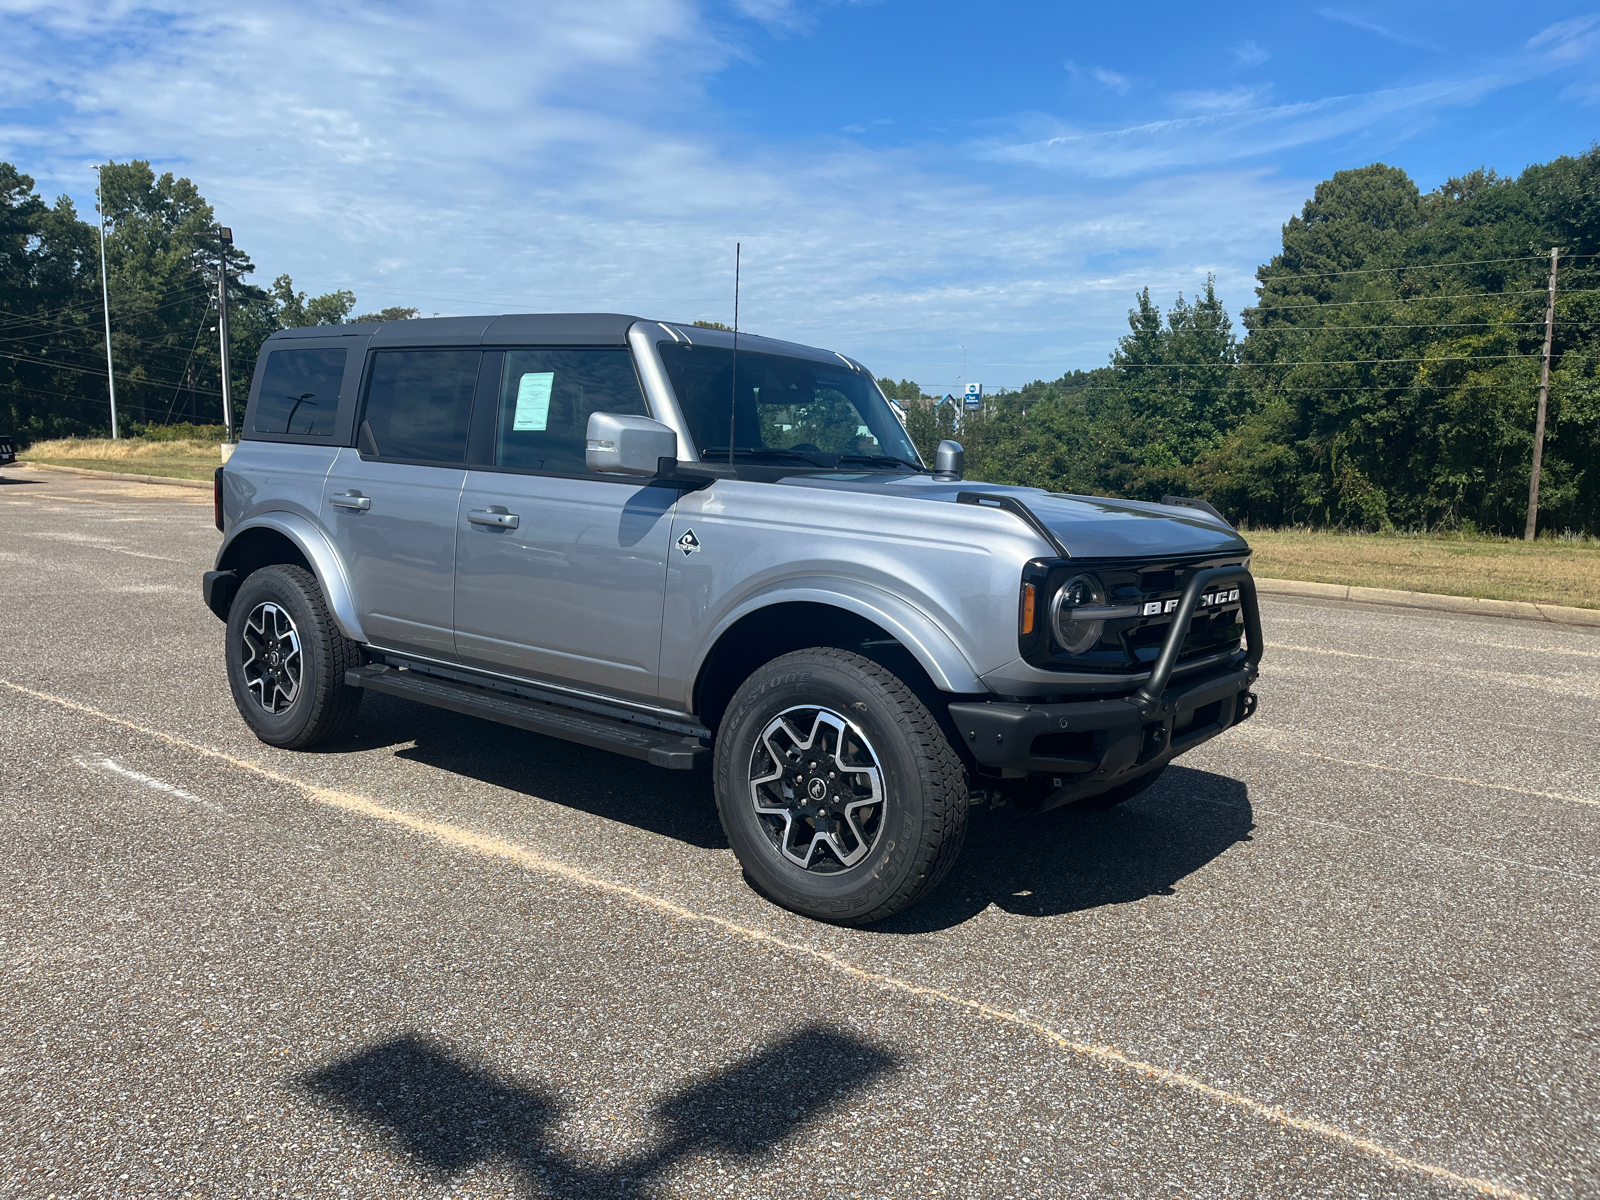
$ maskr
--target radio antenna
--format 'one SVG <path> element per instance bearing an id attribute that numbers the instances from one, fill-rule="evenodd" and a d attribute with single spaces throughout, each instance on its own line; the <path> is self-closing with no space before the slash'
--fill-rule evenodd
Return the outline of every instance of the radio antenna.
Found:
<path id="1" fill-rule="evenodd" d="M 737 399 L 737 357 L 738 341 L 741 244 L 736 242 L 735 300 L 733 330 L 733 382 L 731 387 L 729 444 L 728 459 L 730 467 L 734 465 L 734 454 Z"/>

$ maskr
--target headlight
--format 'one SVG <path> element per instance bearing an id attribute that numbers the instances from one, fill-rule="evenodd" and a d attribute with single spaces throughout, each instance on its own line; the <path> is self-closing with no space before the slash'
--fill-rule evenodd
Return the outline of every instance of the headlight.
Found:
<path id="1" fill-rule="evenodd" d="M 1087 575 L 1078 575 L 1071 578 L 1057 590 L 1051 602 L 1052 618 L 1056 637 L 1063 651 L 1070 655 L 1083 653 L 1099 641 L 1104 629 L 1104 619 L 1078 619 L 1077 610 L 1084 608 L 1100 608 L 1104 603 L 1104 594 L 1097 580 Z"/>

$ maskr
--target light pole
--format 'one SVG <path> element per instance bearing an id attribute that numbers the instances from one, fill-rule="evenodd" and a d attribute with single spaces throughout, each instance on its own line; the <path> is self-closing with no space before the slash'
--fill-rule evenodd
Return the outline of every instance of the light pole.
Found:
<path id="1" fill-rule="evenodd" d="M 218 226 L 220 245 L 218 289 L 219 317 L 218 330 L 219 334 L 225 440 L 229 443 L 234 442 L 231 400 L 231 382 L 227 298 L 227 273 L 226 262 L 228 249 L 232 244 L 231 228 Z"/>
<path id="2" fill-rule="evenodd" d="M 96 164 L 97 182 L 97 202 L 101 256 L 100 264 L 102 280 L 104 323 L 112 437 L 115 441 L 119 437 L 119 430 L 116 406 L 109 306 L 109 296 L 106 260 L 105 221 L 101 167 Z"/>

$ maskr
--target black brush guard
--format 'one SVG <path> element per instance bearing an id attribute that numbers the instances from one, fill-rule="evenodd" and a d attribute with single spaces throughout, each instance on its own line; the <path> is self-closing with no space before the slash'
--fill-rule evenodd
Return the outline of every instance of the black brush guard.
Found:
<path id="1" fill-rule="evenodd" d="M 949 714 L 972 757 L 984 767 L 1048 776 L 1060 781 L 1042 807 L 1053 808 L 1106 791 L 1157 769 L 1198 744 L 1253 715 L 1256 707 L 1255 685 L 1263 650 L 1259 607 L 1252 575 L 1241 565 L 1202 569 L 1188 579 L 1159 653 L 1144 684 L 1126 697 L 1066 703 L 964 702 L 949 704 Z M 1247 646 L 1227 664 L 1175 684 L 1171 680 L 1201 593 L 1237 583 Z"/>

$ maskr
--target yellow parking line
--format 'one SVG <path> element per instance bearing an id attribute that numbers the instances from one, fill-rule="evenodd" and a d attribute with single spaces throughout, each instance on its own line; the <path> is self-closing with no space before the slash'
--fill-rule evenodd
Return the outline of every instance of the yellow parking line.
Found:
<path id="1" fill-rule="evenodd" d="M 601 878 L 498 837 L 422 818 L 351 793 L 320 787 L 197 743 L 141 725 L 78 702 L 1 679 L 0 683 L 17 693 L 83 713 L 228 764 L 267 780 L 297 789 L 319 803 L 405 828 L 448 846 L 505 861 L 595 890 L 628 898 L 677 920 L 712 926 L 734 936 L 818 961 L 842 974 L 884 990 L 936 1000 L 1038 1035 L 1053 1046 L 1109 1067 L 1132 1071 L 1141 1077 L 1195 1093 L 1282 1126 L 1315 1135 L 1390 1165 L 1461 1189 L 1508 1200 L 1537 1200 L 1532 1196 L 1489 1180 L 1457 1173 L 1435 1163 L 1413 1158 L 1382 1144 L 1321 1121 L 1293 1115 L 1287 1110 L 1210 1085 L 1194 1077 L 1133 1058 L 1114 1047 L 1077 1041 L 1050 1026 L 1015 1012 L 940 989 L 860 967 L 829 951 L 788 940 L 626 885 Z"/>

